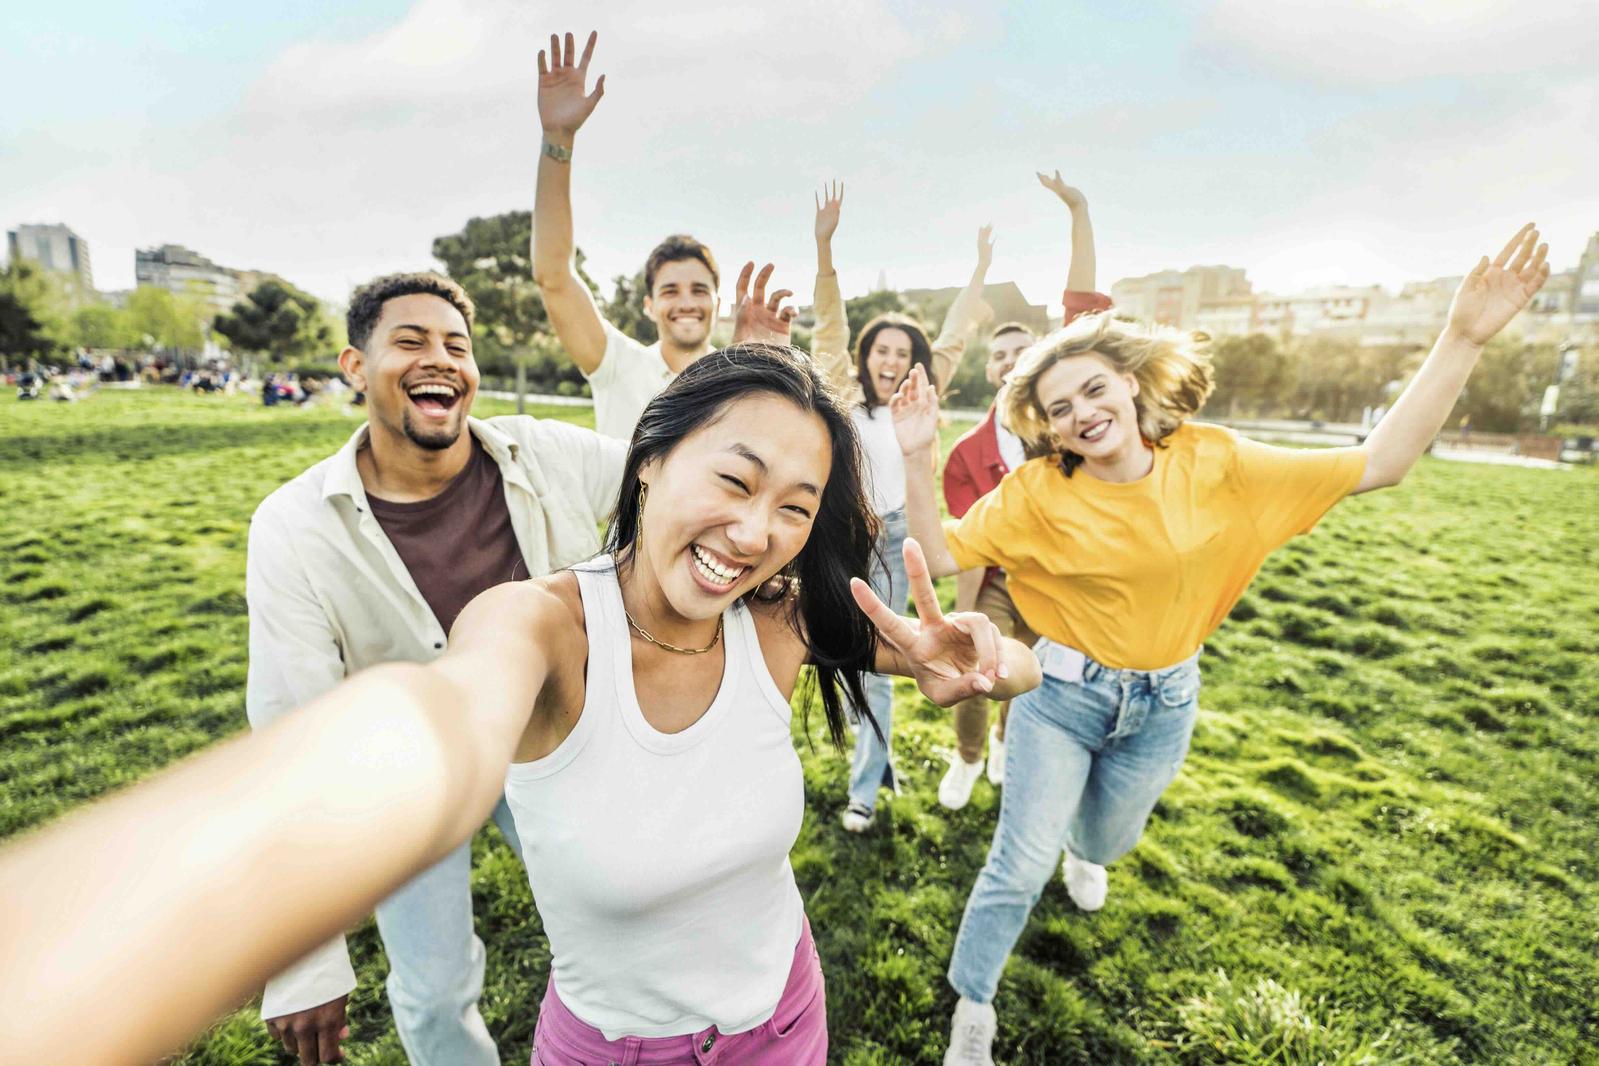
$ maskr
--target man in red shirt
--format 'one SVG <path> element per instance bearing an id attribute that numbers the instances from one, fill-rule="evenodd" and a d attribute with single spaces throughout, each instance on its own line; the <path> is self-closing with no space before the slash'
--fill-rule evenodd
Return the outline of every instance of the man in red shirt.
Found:
<path id="1" fill-rule="evenodd" d="M 1001 422 L 997 396 L 983 420 L 955 443 L 946 463 L 942 480 L 949 513 L 957 519 L 1026 459 L 1022 440 Z M 1085 313 L 1108 310 L 1110 298 L 1093 290 L 1096 267 L 1091 226 L 1083 193 L 1063 183 L 1058 172 L 1051 178 L 1039 173 L 1039 180 L 1069 207 L 1072 217 L 1072 252 L 1064 298 L 1064 324 Z M 976 696 L 957 705 L 954 713 L 959 752 L 939 785 L 939 802 L 950 810 L 964 807 L 984 767 L 983 746 L 989 718 L 988 699 Z M 1031 644 L 1036 638 L 1011 601 L 1002 570 L 966 571 L 957 577 L 957 610 L 978 610 L 992 620 L 1003 634 Z M 990 335 L 985 377 L 998 391 L 1022 352 L 1037 339 L 1032 330 L 1017 321 L 999 324 Z M 1000 703 L 997 726 L 989 737 L 988 778 L 996 787 L 1002 783 L 1004 762 L 1003 738 L 1008 703 Z"/>

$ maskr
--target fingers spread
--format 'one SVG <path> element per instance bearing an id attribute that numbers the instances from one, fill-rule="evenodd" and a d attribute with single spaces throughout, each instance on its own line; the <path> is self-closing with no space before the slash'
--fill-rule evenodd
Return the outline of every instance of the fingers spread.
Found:
<path id="1" fill-rule="evenodd" d="M 747 299 L 750 281 L 754 271 L 754 261 L 748 261 L 740 272 L 736 281 L 735 290 L 735 305 L 742 304 Z"/>
<path id="2" fill-rule="evenodd" d="M 597 31 L 591 31 L 581 56 L 579 63 L 580 68 L 586 70 L 588 66 L 596 45 L 597 39 Z"/>
<path id="3" fill-rule="evenodd" d="M 1533 229 L 1533 223 L 1528 222 L 1509 241 L 1493 261 L 1493 265 L 1497 267 L 1504 267 L 1508 262 L 1511 256 L 1521 244 L 1528 230 Z"/>

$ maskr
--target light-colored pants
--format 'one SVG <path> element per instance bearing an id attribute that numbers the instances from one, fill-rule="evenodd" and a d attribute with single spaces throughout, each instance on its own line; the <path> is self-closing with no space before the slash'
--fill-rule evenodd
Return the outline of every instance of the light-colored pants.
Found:
<path id="1" fill-rule="evenodd" d="M 863 679 L 868 707 L 882 739 L 864 719 L 857 724 L 849 784 L 849 801 L 867 811 L 874 811 L 879 788 L 895 788 L 891 748 L 893 701 L 893 677 L 869 672 Z M 893 611 L 903 612 L 906 602 L 908 589 L 903 560 L 903 545 L 907 535 L 905 511 L 897 510 L 881 517 L 882 528 L 876 547 L 871 584 L 874 593 Z"/>
<path id="2" fill-rule="evenodd" d="M 995 571 L 987 577 L 979 591 L 972 609 L 982 614 L 993 622 L 1003 636 L 1012 637 L 1030 646 L 1036 642 L 1036 636 L 1019 614 L 1009 594 L 1005 576 L 1002 571 Z M 975 696 L 957 704 L 954 709 L 954 722 L 960 758 L 967 763 L 976 763 L 983 756 L 989 717 L 989 699 L 985 696 Z M 999 702 L 998 736 L 1004 739 L 1010 701 Z"/>
<path id="3" fill-rule="evenodd" d="M 387 991 L 398 1034 L 412 1066 L 499 1066 L 500 1057 L 477 1006 L 484 980 L 485 947 L 474 931 L 470 881 L 471 847 L 470 839 L 378 905 L 375 916 L 390 966 Z M 510 810 L 503 796 L 493 812 L 493 820 L 518 856 L 522 853 Z"/>
<path id="4" fill-rule="evenodd" d="M 968 900 L 948 972 L 950 983 L 960 996 L 979 1003 L 991 1002 L 1007 959 L 1041 893 L 1060 861 L 1063 846 L 1090 862 L 1106 865 L 1135 846 L 1158 799 L 1186 758 L 1198 705 L 1199 679 L 1198 653 L 1181 663 L 1159 671 L 1113 670 L 1088 659 L 1080 681 L 1068 681 L 1046 674 L 1040 687 L 1016 699 L 1010 714 L 1000 818 L 988 857 Z"/>

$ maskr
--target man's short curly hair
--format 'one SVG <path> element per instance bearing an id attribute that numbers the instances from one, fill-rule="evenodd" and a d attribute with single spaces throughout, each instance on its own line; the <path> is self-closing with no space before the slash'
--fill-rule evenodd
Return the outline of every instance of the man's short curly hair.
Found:
<path id="1" fill-rule="evenodd" d="M 410 272 L 381 276 L 357 288 L 352 295 L 346 317 L 348 342 L 352 347 L 364 350 L 381 315 L 383 306 L 389 300 L 413 294 L 434 295 L 447 301 L 461 313 L 470 332 L 474 325 L 475 309 L 470 298 L 458 283 L 448 278 L 429 272 Z"/>

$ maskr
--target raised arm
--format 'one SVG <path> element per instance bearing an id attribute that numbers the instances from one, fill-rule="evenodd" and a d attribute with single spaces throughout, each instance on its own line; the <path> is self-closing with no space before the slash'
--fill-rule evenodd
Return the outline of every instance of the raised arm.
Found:
<path id="1" fill-rule="evenodd" d="M 943 577 L 958 573 L 961 569 L 948 548 L 935 495 L 933 473 L 935 467 L 939 409 L 937 397 L 921 367 L 914 366 L 892 400 L 891 407 L 895 431 L 904 459 L 907 498 L 906 509 L 908 535 L 919 541 L 932 577 Z"/>
<path id="2" fill-rule="evenodd" d="M 812 334 L 812 357 L 824 379 L 848 402 L 860 402 L 863 398 L 856 369 L 849 351 L 850 331 L 833 259 L 832 239 L 840 220 L 844 185 L 836 180 L 816 195 L 815 235 L 817 250 L 817 269 L 813 300 L 815 323 Z"/>
<path id="3" fill-rule="evenodd" d="M 588 287 L 576 271 L 570 186 L 575 136 L 604 94 L 604 75 L 599 76 L 591 93 L 585 93 L 586 72 L 597 41 L 597 33 L 591 33 L 580 58 L 574 61 L 575 43 L 572 33 L 564 35 L 564 52 L 556 35 L 551 34 L 549 54 L 541 50 L 538 57 L 539 82 L 538 105 L 543 135 L 538 165 L 532 241 L 533 272 L 560 343 L 585 375 L 592 375 L 599 367 L 607 347 L 604 321 Z"/>
<path id="4" fill-rule="evenodd" d="M 988 270 L 991 266 L 994 244 L 991 224 L 979 228 L 977 239 L 977 261 L 972 275 L 947 312 L 938 337 L 931 343 L 933 379 L 941 393 L 954 375 L 977 329 L 994 314 L 982 296 Z"/>
<path id="5" fill-rule="evenodd" d="M 504 774 L 552 663 L 571 652 L 560 644 L 559 601 L 521 586 L 503 586 L 480 597 L 461 614 L 449 653 L 430 665 L 388 664 L 364 672 L 264 730 L 237 737 L 0 850 L 0 1018 L 8 1059 L 59 1061 L 64 1034 L 69 1034 L 74 1062 L 137 1062 L 157 1060 L 253 993 L 264 978 L 360 918 L 383 898 L 471 835 L 503 792 Z"/>
<path id="6" fill-rule="evenodd" d="M 1071 219 L 1071 248 L 1066 287 L 1069 291 L 1094 292 L 1097 267 L 1093 234 L 1086 198 L 1080 190 L 1065 183 L 1057 169 L 1051 177 L 1037 171 L 1037 176 L 1041 184 L 1056 195 L 1069 208 Z"/>
<path id="7" fill-rule="evenodd" d="M 1485 255 L 1461 283 L 1451 303 L 1448 322 L 1414 379 L 1365 441 L 1366 467 L 1355 494 L 1398 484 L 1435 437 L 1461 393 L 1486 344 L 1527 305 L 1548 278 L 1547 245 L 1538 243 L 1539 232 L 1528 222 L 1491 262 Z"/>
<path id="8" fill-rule="evenodd" d="M 876 664 L 878 672 L 913 677 L 924 695 L 940 706 L 948 706 L 975 695 L 987 695 L 994 700 L 1008 700 L 1036 687 L 1042 676 L 1037 658 L 1025 644 L 1001 636 L 993 622 L 978 612 L 959 612 L 946 615 L 942 612 L 922 550 L 914 538 L 907 538 L 903 547 L 905 573 L 918 616 L 914 620 L 898 615 L 878 598 L 867 583 L 855 577 L 850 585 L 857 604 L 881 633 Z"/>

